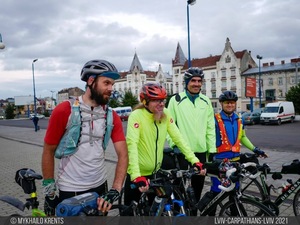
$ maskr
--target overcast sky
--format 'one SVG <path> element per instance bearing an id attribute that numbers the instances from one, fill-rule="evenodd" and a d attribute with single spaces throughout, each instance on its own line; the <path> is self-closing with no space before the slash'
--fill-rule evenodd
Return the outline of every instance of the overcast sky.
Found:
<path id="1" fill-rule="evenodd" d="M 84 84 L 80 79 L 80 72 L 83 64 L 92 59 L 105 59 L 115 64 L 119 71 L 128 71 L 136 51 L 144 69 L 156 71 L 160 63 L 165 72 L 171 71 L 171 62 L 174 57 L 178 41 L 188 58 L 187 42 L 187 0 L 113 0 L 106 1 L 86 0 L 1 0 L 0 9 L 0 31 L 6 48 L 0 51 L 0 99 L 17 96 L 33 95 L 32 60 L 39 59 L 34 64 L 36 91 L 36 97 L 46 97 L 52 95 L 51 91 L 55 91 L 54 96 L 60 89 L 78 86 L 84 90 Z M 230 39 L 234 51 L 251 50 L 254 60 L 258 54 L 263 56 L 262 63 L 274 61 L 278 65 L 282 59 L 288 61 L 300 55 L 300 46 L 299 42 L 300 32 L 300 0 L 198 0 L 195 5 L 189 7 L 190 17 L 191 58 L 202 58 L 210 55 L 220 55 L 224 49 L 226 38 Z"/>

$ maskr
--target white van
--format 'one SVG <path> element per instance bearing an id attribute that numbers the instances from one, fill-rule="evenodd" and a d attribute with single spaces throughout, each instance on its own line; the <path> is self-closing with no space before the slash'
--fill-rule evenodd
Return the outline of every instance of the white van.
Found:
<path id="1" fill-rule="evenodd" d="M 124 106 L 126 107 L 121 107 L 113 108 L 114 112 L 115 110 L 117 114 L 118 114 L 122 121 L 127 121 L 128 119 L 128 117 L 132 111 L 132 108 L 129 106 Z"/>
<path id="2" fill-rule="evenodd" d="M 283 122 L 288 122 L 286 121 L 294 122 L 295 116 L 295 112 L 293 102 L 282 101 L 278 101 L 280 102 L 268 103 L 266 106 L 260 117 L 260 123 L 262 124 L 271 123 L 275 123 L 279 125 Z"/>

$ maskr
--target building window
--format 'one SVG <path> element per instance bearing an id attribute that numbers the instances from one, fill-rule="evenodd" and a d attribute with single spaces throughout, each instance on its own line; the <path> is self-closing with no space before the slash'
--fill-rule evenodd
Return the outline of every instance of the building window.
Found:
<path id="1" fill-rule="evenodd" d="M 222 78 L 226 78 L 226 70 L 222 70 Z"/>
<path id="2" fill-rule="evenodd" d="M 205 82 L 203 83 L 202 84 L 201 90 L 204 91 L 206 90 L 206 83 Z"/>
<path id="3" fill-rule="evenodd" d="M 283 78 L 282 77 L 278 77 L 278 85 L 283 85 Z"/>
<path id="4" fill-rule="evenodd" d="M 212 82 L 211 83 L 211 89 L 216 90 L 216 82 L 214 81 Z"/>
<path id="5" fill-rule="evenodd" d="M 269 77 L 271 78 L 268 78 L 268 84 L 269 86 L 273 86 L 273 78 Z"/>
<path id="6" fill-rule="evenodd" d="M 236 87 L 236 80 L 234 79 L 232 80 L 231 81 L 231 89 L 235 89 Z"/>
<path id="7" fill-rule="evenodd" d="M 216 91 L 212 91 L 212 98 L 216 98 Z"/>
<path id="8" fill-rule="evenodd" d="M 291 76 L 290 79 L 290 84 L 295 84 L 295 76 Z"/>
<path id="9" fill-rule="evenodd" d="M 231 57 L 227 56 L 225 60 L 226 63 L 230 63 L 231 61 Z"/>
<path id="10" fill-rule="evenodd" d="M 236 76 L 236 71 L 237 70 L 233 69 L 231 71 L 231 76 Z"/>
<path id="11" fill-rule="evenodd" d="M 226 89 L 227 88 L 227 84 L 226 80 L 222 80 L 222 89 Z"/>
<path id="12" fill-rule="evenodd" d="M 283 93 L 282 89 L 278 89 L 278 97 L 283 97 Z"/>
<path id="13" fill-rule="evenodd" d="M 215 79 L 216 77 L 216 76 L 215 72 L 211 72 L 211 79 Z"/>

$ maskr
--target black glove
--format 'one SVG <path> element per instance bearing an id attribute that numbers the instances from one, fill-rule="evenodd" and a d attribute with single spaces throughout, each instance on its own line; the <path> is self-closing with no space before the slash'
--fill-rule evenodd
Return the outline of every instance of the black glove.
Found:
<path id="1" fill-rule="evenodd" d="M 268 157 L 267 156 L 264 151 L 260 150 L 258 147 L 254 147 L 256 148 L 252 151 L 258 156 L 260 156 L 266 158 L 264 157 Z"/>
<path id="2" fill-rule="evenodd" d="M 101 198 L 102 198 L 106 201 L 112 204 L 112 203 L 120 198 L 120 193 L 115 189 L 110 189 L 107 193 L 101 196 Z"/>
<path id="3" fill-rule="evenodd" d="M 50 196 L 45 196 L 44 207 L 44 211 L 47 216 L 54 216 L 55 214 L 55 210 L 56 206 L 60 203 L 58 196 L 54 195 L 56 196 L 53 198 L 48 197 Z"/>

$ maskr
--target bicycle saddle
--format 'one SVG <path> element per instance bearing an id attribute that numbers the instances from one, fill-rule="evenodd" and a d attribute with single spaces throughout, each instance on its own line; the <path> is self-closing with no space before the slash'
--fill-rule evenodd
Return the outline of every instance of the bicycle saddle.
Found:
<path id="1" fill-rule="evenodd" d="M 33 170 L 28 168 L 24 168 L 22 169 L 21 169 L 16 172 L 16 176 L 17 176 L 26 180 L 29 181 L 37 179 L 40 180 L 43 178 L 42 175 L 41 175 L 37 173 Z"/>

